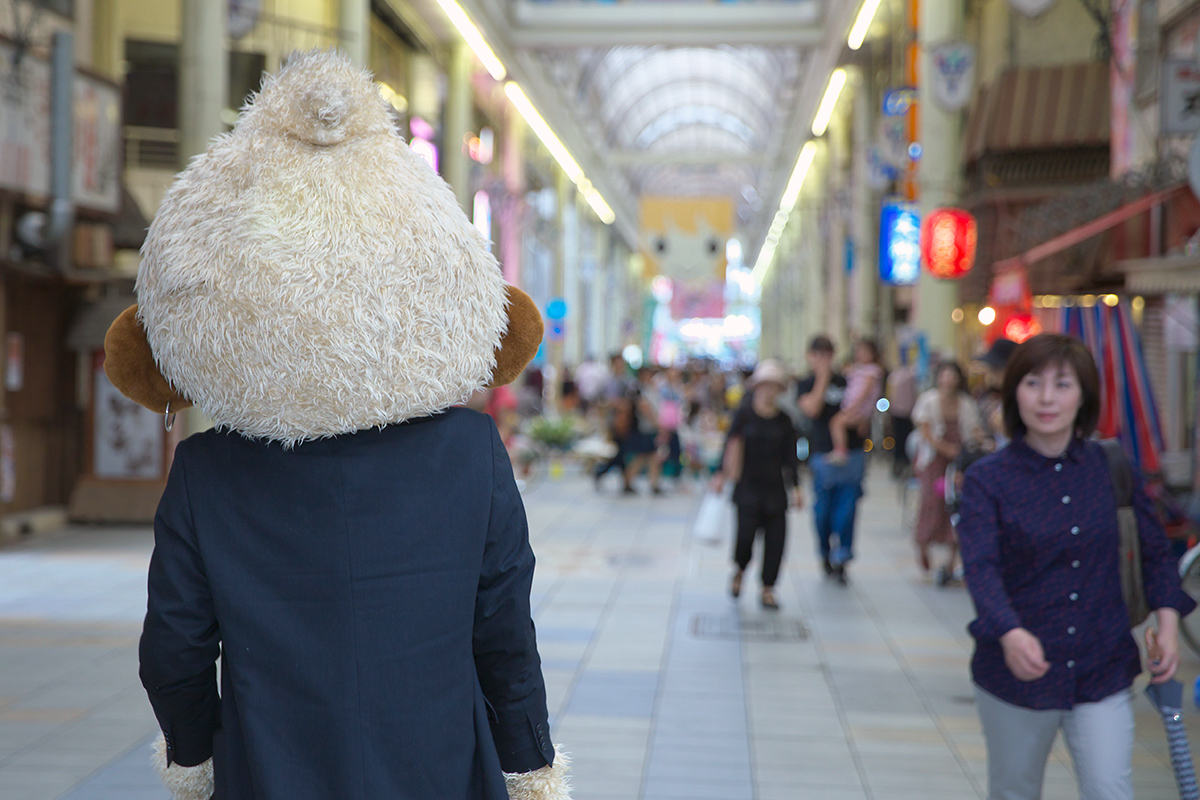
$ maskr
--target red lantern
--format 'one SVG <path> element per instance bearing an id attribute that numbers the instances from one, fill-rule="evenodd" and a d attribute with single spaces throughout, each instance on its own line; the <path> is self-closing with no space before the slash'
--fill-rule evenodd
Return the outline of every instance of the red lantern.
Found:
<path id="1" fill-rule="evenodd" d="M 960 278 L 972 269 L 975 261 L 977 240 L 977 224 L 975 218 L 966 210 L 944 208 L 935 210 L 925 218 L 921 231 L 921 247 L 922 259 L 929 272 L 937 278 L 948 279 Z"/>
<path id="2" fill-rule="evenodd" d="M 1019 312 L 1010 316 L 1004 323 L 1002 328 L 1004 337 L 1016 342 L 1020 343 L 1042 332 L 1042 327 L 1039 321 L 1031 314 L 1024 312 Z"/>

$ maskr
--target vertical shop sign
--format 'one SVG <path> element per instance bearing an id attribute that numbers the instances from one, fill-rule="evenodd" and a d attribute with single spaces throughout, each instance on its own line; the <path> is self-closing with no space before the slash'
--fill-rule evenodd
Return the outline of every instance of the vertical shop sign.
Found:
<path id="1" fill-rule="evenodd" d="M 1110 69 L 1111 113 L 1111 153 L 1110 172 L 1112 177 L 1119 178 L 1131 170 L 1133 157 L 1133 144 L 1131 118 L 1136 61 L 1137 23 L 1134 0 L 1111 0 L 1112 59 Z"/>
<path id="2" fill-rule="evenodd" d="M 918 281 L 920 270 L 920 217 L 915 204 L 907 202 L 892 202 L 884 204 L 881 214 L 879 268 L 881 281 L 890 285 L 912 285 Z"/>
<path id="3" fill-rule="evenodd" d="M 16 491 L 15 442 L 13 430 L 11 425 L 0 425 L 0 503 L 8 504 L 14 502 Z"/>
<path id="4" fill-rule="evenodd" d="M 1167 59 L 1162 65 L 1162 77 L 1161 130 L 1166 134 L 1194 133 L 1200 131 L 1200 65 L 1194 59 Z"/>
<path id="5" fill-rule="evenodd" d="M 97 477 L 115 479 L 159 479 L 164 471 L 165 433 L 161 417 L 126 398 L 110 382 L 103 368 L 103 353 L 94 361 L 94 410 L 93 429 L 94 473 Z"/>
<path id="6" fill-rule="evenodd" d="M 7 390 L 13 392 L 20 391 L 24 385 L 24 335 L 18 332 L 9 332 L 6 336 L 5 363 L 5 385 Z"/>

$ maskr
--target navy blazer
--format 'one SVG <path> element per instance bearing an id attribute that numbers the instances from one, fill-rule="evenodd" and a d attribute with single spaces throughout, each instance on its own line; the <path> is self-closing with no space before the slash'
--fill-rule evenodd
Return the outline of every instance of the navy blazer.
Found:
<path id="1" fill-rule="evenodd" d="M 168 759 L 186 767 L 213 757 L 217 800 L 400 800 L 507 800 L 502 771 L 525 772 L 553 763 L 545 693 L 529 602 L 534 562 L 523 508 L 507 453 L 489 416 L 454 408 L 443 415 L 298 445 L 293 449 L 216 430 L 198 434 L 180 444 L 155 521 L 155 546 L 150 566 L 148 611 L 140 644 L 141 678 L 168 743 Z"/>

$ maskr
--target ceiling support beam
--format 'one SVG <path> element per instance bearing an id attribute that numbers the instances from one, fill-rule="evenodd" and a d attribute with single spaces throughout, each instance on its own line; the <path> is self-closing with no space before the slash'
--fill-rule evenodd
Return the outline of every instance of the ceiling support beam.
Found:
<path id="1" fill-rule="evenodd" d="M 515 0 L 510 17 L 512 42 L 514 46 L 545 49 L 629 45 L 697 46 L 736 45 L 773 45 L 811 47 L 825 43 L 825 32 L 819 6 L 814 0 L 780 3 L 689 5 L 684 12 L 678 3 L 548 3 L 529 0 Z"/>
<path id="2" fill-rule="evenodd" d="M 716 151 L 679 151 L 659 152 L 639 150 L 620 150 L 611 152 L 606 159 L 609 166 L 624 167 L 684 166 L 695 165 L 699 166 L 726 165 L 741 167 L 760 167 L 769 163 L 765 153 L 750 153 L 744 154 Z"/>

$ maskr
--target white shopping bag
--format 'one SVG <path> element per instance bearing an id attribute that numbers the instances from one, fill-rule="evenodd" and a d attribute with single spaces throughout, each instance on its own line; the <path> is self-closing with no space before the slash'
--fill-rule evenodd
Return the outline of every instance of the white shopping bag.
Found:
<path id="1" fill-rule="evenodd" d="M 693 527 L 693 535 L 698 542 L 714 546 L 720 545 L 733 530 L 735 519 L 735 510 L 731 500 L 731 493 L 727 487 L 726 491 L 718 493 L 710 489 L 705 492 L 700 504 Z"/>

